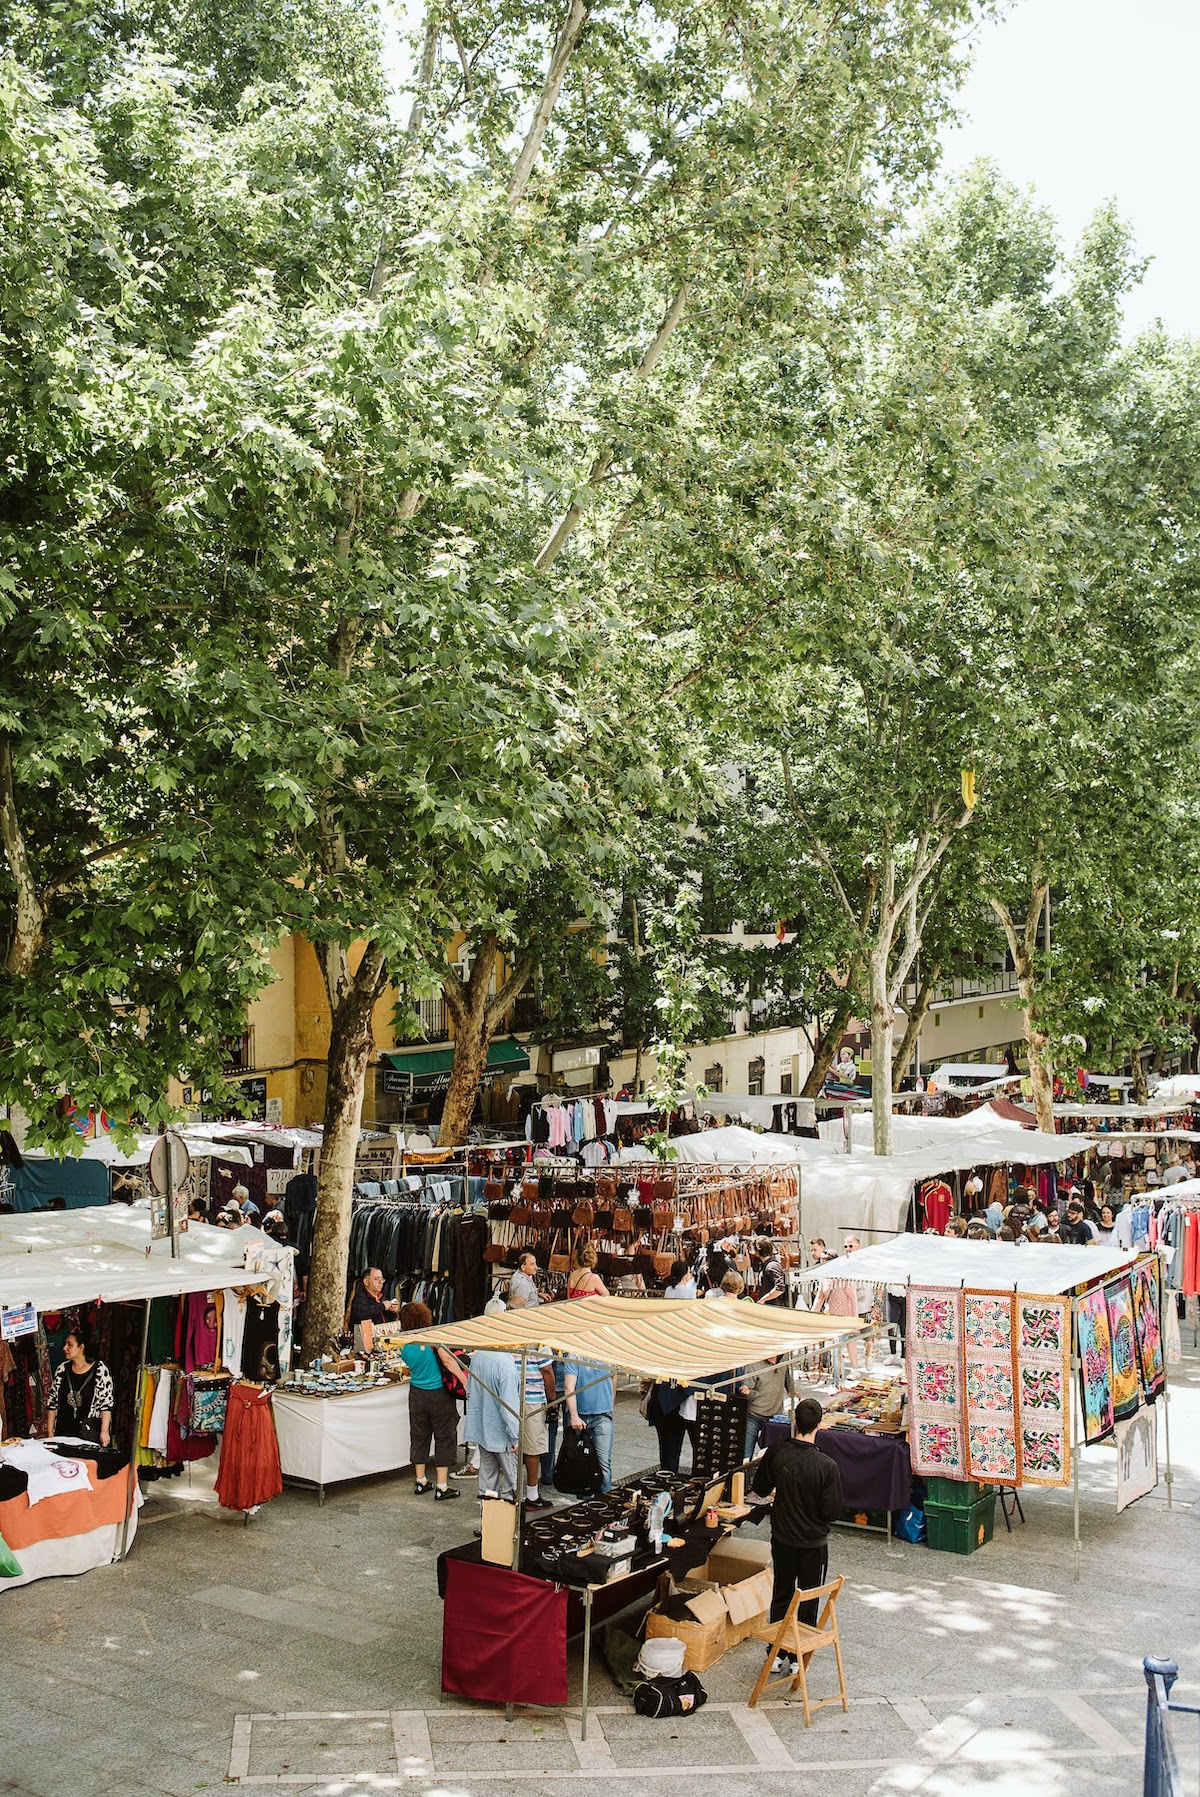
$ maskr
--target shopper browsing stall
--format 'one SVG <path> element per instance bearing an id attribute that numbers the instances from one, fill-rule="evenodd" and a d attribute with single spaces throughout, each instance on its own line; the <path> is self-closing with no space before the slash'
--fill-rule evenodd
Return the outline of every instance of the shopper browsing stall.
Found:
<path id="1" fill-rule="evenodd" d="M 435 1501 L 450 1501 L 462 1495 L 449 1484 L 449 1470 L 457 1458 L 458 1413 L 455 1399 L 445 1387 L 443 1372 L 458 1376 L 459 1365 L 447 1350 L 420 1343 L 405 1343 L 400 1354 L 409 1371 L 409 1408 L 410 1454 L 414 1470 L 414 1493 L 421 1496 L 431 1488 L 426 1471 L 432 1445 L 436 1476 Z M 406 1304 L 400 1312 L 401 1327 L 407 1331 L 431 1327 L 433 1315 L 423 1303 Z"/>
<path id="2" fill-rule="evenodd" d="M 565 1364 L 564 1389 L 570 1427 L 577 1432 L 586 1429 L 592 1440 L 601 1467 L 601 1490 L 606 1493 L 612 1486 L 613 1415 L 615 1396 L 615 1382 L 610 1369 L 597 1362 L 579 1358 L 568 1358 Z"/>

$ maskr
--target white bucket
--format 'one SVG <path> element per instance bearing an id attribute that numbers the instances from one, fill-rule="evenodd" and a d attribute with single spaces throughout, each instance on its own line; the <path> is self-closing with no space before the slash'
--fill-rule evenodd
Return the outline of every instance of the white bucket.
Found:
<path id="1" fill-rule="evenodd" d="M 680 1677 L 684 1669 L 685 1643 L 673 1637 L 657 1637 L 644 1641 L 635 1668 L 647 1677 L 662 1676 Z"/>

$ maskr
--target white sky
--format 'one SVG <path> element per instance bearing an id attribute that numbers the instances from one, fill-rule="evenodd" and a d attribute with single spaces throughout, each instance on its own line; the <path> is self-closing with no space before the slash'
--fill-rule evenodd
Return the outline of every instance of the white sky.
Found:
<path id="1" fill-rule="evenodd" d="M 1013 0 L 1002 18 L 980 28 L 975 40 L 973 66 L 959 100 L 964 122 L 945 136 L 945 169 L 953 173 L 981 154 L 993 158 L 1010 180 L 1035 189 L 1038 200 L 1052 210 L 1067 241 L 1072 244 L 1097 205 L 1112 197 L 1134 230 L 1138 254 L 1152 258 L 1144 282 L 1127 300 L 1127 321 L 1134 331 L 1160 317 L 1174 335 L 1200 335 L 1200 220 L 1197 216 L 1196 88 L 1200 73 L 1200 0 Z M 398 22 L 420 17 L 420 0 L 385 0 L 385 10 Z M 408 61 L 393 37 L 389 46 L 392 71 L 398 75 Z"/>
<path id="2" fill-rule="evenodd" d="M 1097 204 L 1112 197 L 1134 230 L 1138 253 L 1153 258 L 1142 285 L 1128 297 L 1127 322 L 1135 330 L 1159 317 L 1175 335 L 1200 335 L 1200 246 L 1197 242 L 1196 87 L 1200 61 L 1200 0 L 1016 0 L 1000 20 L 979 29 L 972 68 L 959 100 L 965 121 L 945 139 L 947 173 L 985 154 L 1020 186 L 1034 186 L 1038 199 L 1053 211 L 1067 240 L 1073 242 Z"/>

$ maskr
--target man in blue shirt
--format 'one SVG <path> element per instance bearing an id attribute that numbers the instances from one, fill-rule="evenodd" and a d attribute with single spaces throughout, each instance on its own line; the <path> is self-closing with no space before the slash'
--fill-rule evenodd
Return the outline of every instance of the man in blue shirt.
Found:
<path id="1" fill-rule="evenodd" d="M 510 1352 L 479 1350 L 472 1355 L 467 1383 L 465 1440 L 479 1448 L 479 1492 L 514 1500 L 516 1492 L 520 1394 L 519 1369 Z"/>
<path id="2" fill-rule="evenodd" d="M 568 1358 L 565 1363 L 564 1391 L 566 1400 L 568 1426 L 577 1431 L 587 1429 L 599 1460 L 602 1480 L 601 1489 L 606 1493 L 612 1486 L 613 1413 L 615 1393 L 615 1382 L 610 1369 L 601 1363 L 581 1358 Z"/>

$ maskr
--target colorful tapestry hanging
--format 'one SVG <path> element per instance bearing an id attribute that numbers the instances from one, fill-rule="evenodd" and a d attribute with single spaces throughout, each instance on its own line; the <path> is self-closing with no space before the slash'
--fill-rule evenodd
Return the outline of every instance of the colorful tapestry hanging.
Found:
<path id="1" fill-rule="evenodd" d="M 1079 1350 L 1081 1390 L 1085 1441 L 1092 1442 L 1111 1434 L 1115 1425 L 1112 1382 L 1112 1351 L 1108 1309 L 1103 1288 L 1096 1288 L 1078 1299 L 1076 1318 Z"/>
<path id="2" fill-rule="evenodd" d="M 1112 1358 L 1112 1393 L 1114 1421 L 1124 1420 L 1135 1414 L 1141 1404 L 1141 1381 L 1139 1371 L 1137 1341 L 1135 1333 L 1133 1300 L 1129 1277 L 1125 1275 L 1115 1280 L 1104 1288 L 1108 1310 Z"/>
<path id="3" fill-rule="evenodd" d="M 1062 1487 L 1070 1481 L 1070 1300 L 1064 1297 L 1027 1295 L 1017 1298 L 1014 1348 L 1017 1368 L 1017 1395 L 1022 1483 Z"/>
<path id="4" fill-rule="evenodd" d="M 1019 1482 L 1020 1470 L 1014 1379 L 1013 1329 L 1014 1294 L 969 1290 L 963 1292 L 963 1330 L 968 1463 L 969 1478 L 1014 1485 Z"/>
<path id="5" fill-rule="evenodd" d="M 907 1361 L 910 1410 L 910 1453 L 913 1470 L 922 1475 L 962 1479 L 967 1477 L 966 1463 L 961 1292 L 958 1288 L 909 1287 L 907 1317 Z"/>
<path id="6" fill-rule="evenodd" d="M 1162 1334 L 1160 1323 L 1161 1281 L 1161 1263 L 1155 1255 L 1138 1263 L 1131 1274 L 1135 1328 L 1142 1390 L 1146 1402 L 1153 1402 L 1162 1391 L 1165 1383 L 1165 1373 Z"/>

